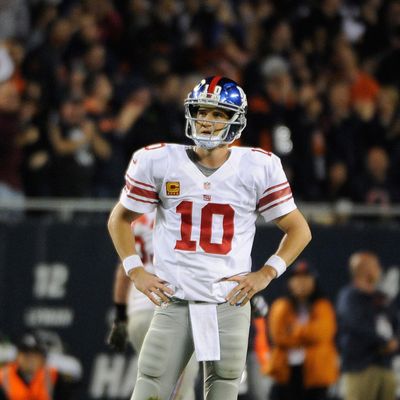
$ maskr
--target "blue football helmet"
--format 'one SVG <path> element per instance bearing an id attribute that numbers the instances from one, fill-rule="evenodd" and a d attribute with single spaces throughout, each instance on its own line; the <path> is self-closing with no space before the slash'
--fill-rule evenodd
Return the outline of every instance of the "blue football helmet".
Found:
<path id="1" fill-rule="evenodd" d="M 223 144 L 229 144 L 240 137 L 242 132 L 245 127 L 247 122 L 246 118 L 247 102 L 246 96 L 242 88 L 234 81 L 225 77 L 218 76 L 214 76 L 203 79 L 188 95 L 184 102 L 185 110 L 186 126 L 185 130 L 186 136 L 193 140 L 197 145 L 207 149 L 211 149 Z M 197 112 L 200 107 L 217 108 L 224 110 L 231 118 L 226 122 L 226 127 L 217 134 L 211 134 L 203 135 L 197 132 L 196 124 L 205 120 L 197 117 Z M 207 122 L 212 124 L 221 123 L 221 121 L 212 121 L 208 120 Z"/>

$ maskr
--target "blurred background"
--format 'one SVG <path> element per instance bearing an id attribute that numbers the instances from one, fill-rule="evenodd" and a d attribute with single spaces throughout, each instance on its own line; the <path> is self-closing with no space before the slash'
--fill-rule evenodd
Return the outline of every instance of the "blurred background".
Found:
<path id="1" fill-rule="evenodd" d="M 78 385 L 71 399 L 126 399 L 131 394 L 136 370 L 136 355 L 114 353 L 106 347 L 105 340 L 112 318 L 112 282 L 117 258 L 106 230 L 106 219 L 123 186 L 124 172 L 134 150 L 158 142 L 189 143 L 184 134 L 183 98 L 202 77 L 219 74 L 238 81 L 248 97 L 248 126 L 237 144 L 275 152 L 281 159 L 299 206 L 311 224 L 315 239 L 304 253 L 318 271 L 320 284 L 333 304 L 341 287 L 349 281 L 348 258 L 361 248 L 378 254 L 384 271 L 380 287 L 398 312 L 400 220 L 400 0 L 5 0 L 0 2 L 0 364 L 15 358 L 17 338 L 27 331 L 41 332 L 47 340 L 47 350 L 64 356 L 58 365 Z M 280 236 L 273 228 L 260 222 L 252 255 L 255 268 L 264 262 L 266 251 L 273 252 Z M 269 305 L 282 293 L 285 279 L 273 283 L 264 296 Z M 341 398 L 338 382 L 331 389 L 331 398 Z M 393 370 L 400 369 L 397 351 L 393 355 Z M 248 386 L 244 379 L 241 397 L 246 398 Z"/>

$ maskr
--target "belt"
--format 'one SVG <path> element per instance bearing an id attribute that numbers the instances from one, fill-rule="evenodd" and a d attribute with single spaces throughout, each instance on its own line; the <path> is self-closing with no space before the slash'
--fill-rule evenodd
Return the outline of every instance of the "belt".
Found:
<path id="1" fill-rule="evenodd" d="M 171 297 L 169 298 L 172 304 L 173 303 L 179 305 L 188 305 L 189 303 L 200 304 L 214 304 L 209 302 L 203 301 L 190 301 L 182 299 L 175 297 Z M 225 302 L 222 302 L 218 303 L 214 303 L 218 305 L 219 305 L 227 303 Z"/>

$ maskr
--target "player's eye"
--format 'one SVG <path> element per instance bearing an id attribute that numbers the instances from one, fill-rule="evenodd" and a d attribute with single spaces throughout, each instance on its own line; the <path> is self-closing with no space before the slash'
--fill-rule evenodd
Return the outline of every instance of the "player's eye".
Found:
<path id="1" fill-rule="evenodd" d="M 203 117 L 203 118 L 207 116 L 207 111 L 205 110 L 198 110 L 197 115 L 199 117 Z"/>
<path id="2" fill-rule="evenodd" d="M 228 117 L 226 113 L 220 111 L 216 111 L 213 113 L 213 117 L 219 119 L 228 119 Z"/>

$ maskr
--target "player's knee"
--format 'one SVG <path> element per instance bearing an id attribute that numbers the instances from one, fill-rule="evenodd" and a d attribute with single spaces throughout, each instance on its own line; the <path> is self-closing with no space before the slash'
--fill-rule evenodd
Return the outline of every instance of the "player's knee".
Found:
<path id="1" fill-rule="evenodd" d="M 164 374 L 168 366 L 169 353 L 171 350 L 171 346 L 168 339 L 161 333 L 163 332 L 151 328 L 147 335 L 139 356 L 138 365 L 138 369 L 141 374 L 154 378 L 158 378 Z"/>
<path id="2" fill-rule="evenodd" d="M 243 338 L 238 335 L 233 335 L 229 340 L 225 340 L 223 345 L 221 343 L 221 360 L 215 362 L 214 367 L 215 372 L 217 376 L 223 379 L 234 380 L 240 378 L 245 366 L 246 358 L 246 347 L 243 346 Z"/>
<path id="3" fill-rule="evenodd" d="M 205 389 L 205 392 L 207 400 L 235 399 L 237 399 L 239 390 L 239 382 L 236 380 L 228 380 L 220 380 L 216 381 L 209 387 Z"/>
<path id="4" fill-rule="evenodd" d="M 238 379 L 240 378 L 243 371 L 243 369 L 242 365 L 237 364 L 235 365 L 228 362 L 218 362 L 216 366 L 215 367 L 215 372 L 218 377 L 222 379 L 233 380 Z"/>
<path id="5" fill-rule="evenodd" d="M 138 378 L 135 387 L 131 400 L 141 399 L 152 400 L 161 400 L 159 388 L 158 388 L 157 384 L 150 379 L 142 376 Z"/>

